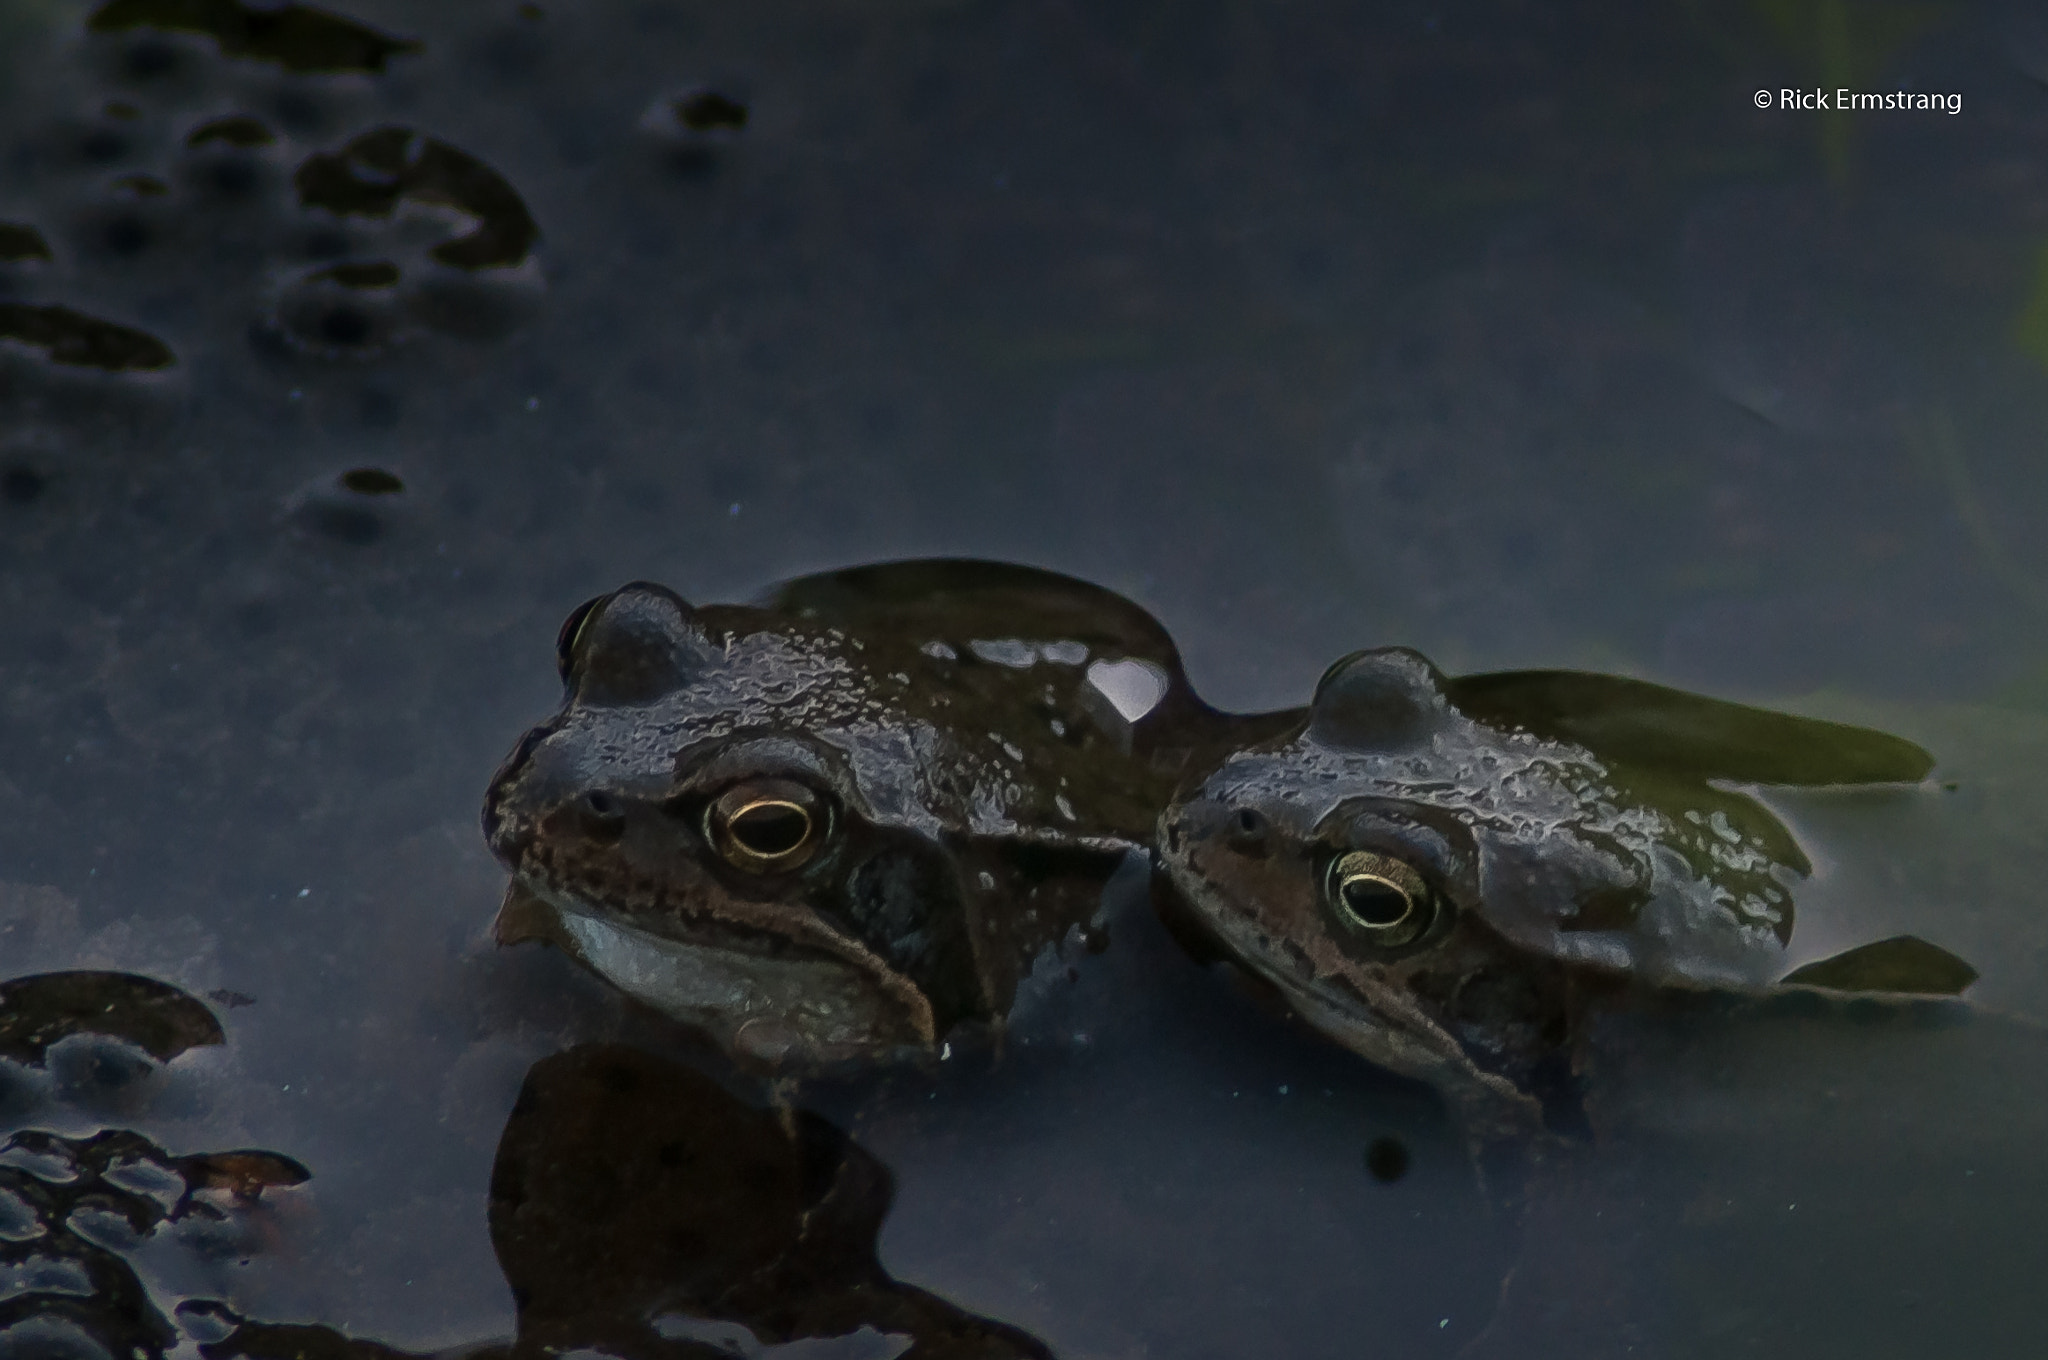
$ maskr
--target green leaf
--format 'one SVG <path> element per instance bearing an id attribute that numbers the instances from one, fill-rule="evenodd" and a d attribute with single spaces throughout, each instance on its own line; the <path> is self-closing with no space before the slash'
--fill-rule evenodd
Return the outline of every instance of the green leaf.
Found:
<path id="1" fill-rule="evenodd" d="M 1903 935 L 1870 943 L 1798 968 L 1781 980 L 1785 984 L 1818 987 L 1832 990 L 1938 996 L 1958 996 L 1980 976 L 1971 965 L 1947 951 L 1918 938 Z"/>
<path id="2" fill-rule="evenodd" d="M 1577 743 L 1605 760 L 1735 782 L 1801 786 L 1912 782 L 1924 778 L 1933 766 L 1933 756 L 1910 741 L 1871 729 L 1800 717 L 1710 698 L 1633 679 L 1570 671 L 1527 671 L 1476 675 L 1450 680 L 1447 691 L 1454 705 L 1474 719 L 1500 728 L 1526 730 L 1544 738 Z"/>

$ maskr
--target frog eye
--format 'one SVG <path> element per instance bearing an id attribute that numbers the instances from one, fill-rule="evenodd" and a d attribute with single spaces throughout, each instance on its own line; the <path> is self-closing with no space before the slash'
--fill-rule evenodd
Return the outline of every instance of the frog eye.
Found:
<path id="1" fill-rule="evenodd" d="M 580 703 L 596 707 L 651 704 L 687 684 L 722 653 L 710 643 L 690 606 L 666 586 L 634 581 L 581 607 L 570 616 L 558 637 L 558 660 L 565 682 L 573 685 Z"/>
<path id="2" fill-rule="evenodd" d="M 1347 923 L 1364 934 L 1374 944 L 1390 948 L 1409 944 L 1426 934 L 1438 916 L 1437 897 L 1416 869 L 1400 860 L 1376 852 L 1356 851 L 1342 855 L 1332 862 L 1326 876 L 1325 894 L 1331 906 Z"/>
<path id="3" fill-rule="evenodd" d="M 787 780 L 752 780 L 729 788 L 707 806 L 704 821 L 705 838 L 728 864 L 745 871 L 765 874 L 791 871 L 812 860 L 824 843 L 831 827 L 829 809 L 822 798 L 806 786 Z"/>
<path id="4" fill-rule="evenodd" d="M 585 623 L 596 609 L 608 596 L 599 596 L 588 600 L 571 612 L 559 631 L 556 645 L 559 673 L 564 683 L 569 683 L 573 671 L 577 644 Z"/>

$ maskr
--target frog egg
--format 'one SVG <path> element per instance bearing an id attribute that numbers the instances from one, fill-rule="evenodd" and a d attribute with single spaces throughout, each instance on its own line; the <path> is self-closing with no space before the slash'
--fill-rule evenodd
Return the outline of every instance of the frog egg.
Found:
<path id="1" fill-rule="evenodd" d="M 320 266 L 288 281 L 278 290 L 268 327 L 299 353 L 331 360 L 369 360 L 380 356 L 417 333 L 419 327 L 410 316 L 398 266 L 388 260 L 346 261 Z"/>
<path id="2" fill-rule="evenodd" d="M 741 134 L 750 119 L 750 110 L 744 99 L 730 92 L 702 84 L 682 87 L 663 93 L 650 103 L 639 118 L 639 129 L 668 148 L 671 165 L 678 174 L 693 177 L 713 169 L 722 152 Z"/>

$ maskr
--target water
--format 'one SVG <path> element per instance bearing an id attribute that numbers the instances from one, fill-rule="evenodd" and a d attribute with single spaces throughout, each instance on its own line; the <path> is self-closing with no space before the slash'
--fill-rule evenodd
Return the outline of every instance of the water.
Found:
<path id="1" fill-rule="evenodd" d="M 138 1129 L 172 1153 L 270 1148 L 313 1170 L 306 1187 L 271 1194 L 247 1265 L 153 1266 L 164 1298 L 215 1297 L 264 1322 L 321 1324 L 419 1351 L 512 1334 L 514 1304 L 485 1225 L 492 1155 L 529 1067 L 580 1042 L 664 1043 L 558 958 L 493 950 L 483 935 L 503 883 L 475 825 L 484 780 L 522 728 L 553 706 L 552 633 L 576 602 L 636 577 L 718 601 L 800 572 L 889 557 L 959 552 L 1048 564 L 1132 594 L 1172 626 L 1205 695 L 1242 708 L 1299 703 L 1330 658 L 1360 645 L 1414 644 L 1451 669 L 1591 665 L 1889 727 L 1930 746 L 1955 790 L 1781 800 L 1822 867 L 1801 901 L 1801 954 L 1910 929 L 1969 957 L 1991 1016 L 1922 1030 L 1761 1019 L 1607 1035 L 1608 1145 L 1532 1209 L 1533 1252 L 1493 1216 L 1430 1100 L 1286 1028 L 1180 961 L 1135 909 L 1095 988 L 992 1073 L 959 1073 L 828 1109 L 899 1181 L 879 1247 L 889 1273 L 1077 1356 L 1482 1353 L 2023 1351 L 2043 1095 L 2042 758 L 2048 739 L 2048 475 L 2036 453 L 2048 358 L 2048 33 L 2027 9 L 1782 0 L 1613 15 L 1606 6 L 1070 5 L 349 4 L 351 19 L 419 42 L 374 72 L 314 73 L 150 27 L 88 33 L 88 5 L 17 0 L 0 9 L 0 218 L 38 236 L 0 235 L 0 302 L 65 309 L 142 334 L 96 342 L 115 373 L 0 343 L 0 973 L 125 967 L 212 997 L 228 1039 L 137 1078 L 67 1048 L 10 1108 L 14 1126 Z M 1958 92 L 1959 114 L 1778 109 L 1783 88 Z M 522 252 L 506 185 L 541 233 L 517 264 L 466 273 L 433 253 L 486 221 L 485 254 Z M 447 149 L 383 168 L 358 136 L 396 125 Z M 353 149 L 352 199 L 294 187 L 309 160 Z M 1363 1149 L 1394 1135 L 1414 1160 L 1391 1185 L 1367 1174 Z M 1505 1322 L 1481 1335 L 1517 1260 Z"/>

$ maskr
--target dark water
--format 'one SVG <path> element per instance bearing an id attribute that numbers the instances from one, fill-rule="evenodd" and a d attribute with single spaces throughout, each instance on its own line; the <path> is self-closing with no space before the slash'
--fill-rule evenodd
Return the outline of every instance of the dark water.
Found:
<path id="1" fill-rule="evenodd" d="M 1179 958 L 1128 888 L 1101 968 L 1029 1023 L 1000 1068 L 818 1095 L 822 1112 L 898 1182 L 878 1243 L 887 1274 L 1076 1356 L 1591 1354 L 2030 1354 L 2043 1256 L 2048 840 L 2048 538 L 2048 26 L 2027 6 L 1715 0 L 1685 7 L 1258 4 L 349 4 L 360 29 L 169 31 L 129 20 L 170 10 L 9 0 L 0 30 L 0 977 L 87 966 L 145 973 L 210 999 L 227 1037 L 156 1068 L 78 1038 L 7 1077 L 8 1128 L 137 1131 L 163 1158 L 260 1147 L 313 1174 L 224 1209 L 226 1227 L 119 1238 L 168 1317 L 181 1298 L 423 1351 L 513 1335 L 514 1294 L 488 1228 L 492 1158 L 532 1065 L 580 1045 L 675 1046 L 557 958 L 493 949 L 484 934 L 503 883 L 476 830 L 483 782 L 518 733 L 556 700 L 549 643 L 573 604 L 636 576 L 722 600 L 807 570 L 934 552 L 1017 558 L 1103 581 L 1159 613 L 1217 703 L 1296 704 L 1335 654 L 1400 641 L 1456 670 L 1580 664 L 1890 727 L 1936 750 L 1953 789 L 1782 800 L 1821 868 L 1801 900 L 1801 955 L 1910 929 L 1978 964 L 1980 1015 L 1616 1022 L 1596 1088 L 1608 1141 L 1553 1179 L 1520 1235 L 1492 1213 L 1434 1103 L 1269 1019 Z M 1957 94 L 1961 112 L 1780 110 L 1777 91 L 1811 87 Z M 1371 1175 L 1365 1149 L 1393 1137 L 1410 1155 L 1400 1179 Z M 190 1356 L 226 1314 L 192 1314 L 164 1345 Z"/>

